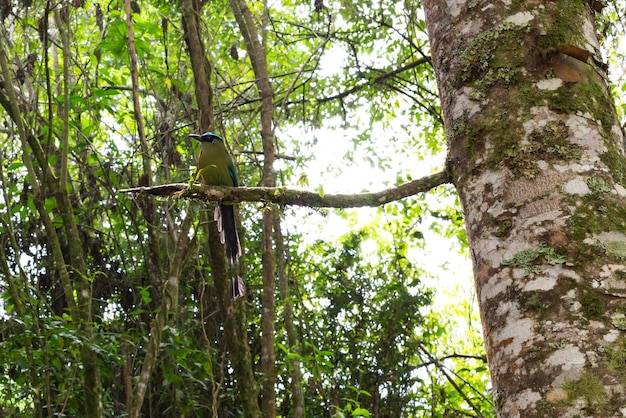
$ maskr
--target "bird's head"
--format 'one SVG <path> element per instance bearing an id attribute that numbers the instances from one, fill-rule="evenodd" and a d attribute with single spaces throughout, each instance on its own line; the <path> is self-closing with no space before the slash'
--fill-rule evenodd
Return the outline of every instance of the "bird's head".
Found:
<path id="1" fill-rule="evenodd" d="M 217 139 L 223 142 L 223 138 L 220 136 L 212 132 L 205 132 L 205 133 L 201 135 L 197 134 L 189 134 L 189 137 L 191 137 L 201 142 L 205 142 L 214 143 L 216 139 Z"/>

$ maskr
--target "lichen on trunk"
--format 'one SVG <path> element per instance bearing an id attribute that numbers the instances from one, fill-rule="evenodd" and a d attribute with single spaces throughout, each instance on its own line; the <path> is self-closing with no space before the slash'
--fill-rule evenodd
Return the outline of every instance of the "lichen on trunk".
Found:
<path id="1" fill-rule="evenodd" d="M 471 253 L 498 416 L 513 417 L 554 416 L 612 416 L 626 409 L 623 362 L 625 342 L 621 332 L 624 321 L 626 286 L 626 228 L 623 135 L 616 118 L 594 28 L 595 12 L 587 2 L 558 1 L 549 3 L 424 1 L 425 11 L 449 144 L 449 168 L 462 201 Z"/>

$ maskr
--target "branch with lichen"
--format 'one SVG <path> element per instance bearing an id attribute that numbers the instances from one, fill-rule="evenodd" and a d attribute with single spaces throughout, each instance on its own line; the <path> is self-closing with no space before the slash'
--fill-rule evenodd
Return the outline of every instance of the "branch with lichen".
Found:
<path id="1" fill-rule="evenodd" d="M 296 206 L 319 207 L 347 208 L 360 207 L 376 207 L 420 193 L 426 192 L 443 184 L 451 183 L 450 174 L 445 170 L 435 174 L 377 192 L 370 192 L 351 194 L 322 194 L 310 191 L 276 187 L 226 187 L 178 183 L 155 186 L 137 187 L 119 190 L 119 193 L 139 193 L 162 197 L 191 198 L 206 201 L 221 201 L 229 203 L 248 202 L 271 202 L 284 206 L 291 205 Z"/>

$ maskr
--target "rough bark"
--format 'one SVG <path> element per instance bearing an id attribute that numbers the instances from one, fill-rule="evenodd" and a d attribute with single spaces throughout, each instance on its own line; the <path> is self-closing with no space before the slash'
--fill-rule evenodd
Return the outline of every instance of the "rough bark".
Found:
<path id="1" fill-rule="evenodd" d="M 139 146 L 141 151 L 143 173 L 140 179 L 140 183 L 148 186 L 152 184 L 153 180 L 153 175 L 151 154 L 146 137 L 139 95 L 139 78 L 138 59 L 135 45 L 132 13 L 130 0 L 125 0 L 124 3 L 126 19 L 127 37 L 127 43 L 129 55 L 132 86 L 133 112 L 136 124 L 139 142 Z M 160 234 L 158 228 L 156 205 L 153 199 L 147 199 L 139 203 L 147 226 L 148 238 L 148 247 L 150 251 L 150 262 L 148 270 L 151 276 L 151 282 L 156 286 L 160 285 L 163 274 L 162 262 L 161 261 Z"/>
<path id="2" fill-rule="evenodd" d="M 189 55 L 194 77 L 194 87 L 199 114 L 198 127 L 203 131 L 213 127 L 213 121 L 212 92 L 210 86 L 210 75 L 212 70 L 210 62 L 206 59 L 206 54 L 200 31 L 200 7 L 197 1 L 191 0 L 182 0 L 180 4 L 182 13 L 182 21 L 184 32 L 184 37 Z"/>
<path id="3" fill-rule="evenodd" d="M 59 179 L 53 172 L 41 144 L 22 115 L 18 99 L 15 94 L 16 89 L 7 81 L 12 79 L 9 68 L 4 42 L 0 46 L 0 66 L 5 83 L 6 99 L 2 103 L 16 125 L 18 134 L 22 144 L 22 158 L 29 175 L 29 182 L 33 190 L 33 202 L 42 221 L 63 290 L 67 306 L 77 332 L 85 335 L 85 340 L 80 348 L 85 398 L 85 414 L 89 417 L 98 417 L 103 415 L 100 375 L 95 352 L 91 349 L 93 338 L 93 329 L 91 309 L 91 294 L 82 247 L 74 214 L 74 208 L 70 200 L 67 183 L 66 163 L 61 163 L 64 172 Z M 45 206 L 46 192 L 56 198 L 67 238 L 63 243 Z M 65 67 L 68 67 L 69 42 L 63 26 L 68 24 L 57 15 L 56 22 L 63 38 Z M 64 102 L 60 115 L 67 114 L 68 89 L 65 87 Z M 68 147 L 67 125 L 60 136 L 64 147 Z M 65 259 L 62 249 L 63 244 L 70 248 L 69 260 Z M 70 82 L 68 72 L 64 68 L 63 86 Z M 67 149 L 60 153 L 62 158 L 67 158 Z M 31 153 L 35 158 L 34 162 Z"/>
<path id="4" fill-rule="evenodd" d="M 253 374 L 251 357 L 246 328 L 238 325 L 236 320 L 235 309 L 230 291 L 230 281 L 225 261 L 224 247 L 221 243 L 215 222 L 210 222 L 208 228 L 211 269 L 218 297 L 218 301 L 224 322 L 225 341 L 230 354 L 235 377 L 238 383 L 243 412 L 246 417 L 260 417 L 261 413 L 257 399 L 257 383 Z M 212 92 L 210 85 L 211 66 L 205 55 L 205 50 L 200 29 L 200 5 L 193 0 L 183 0 L 181 3 L 183 27 L 185 32 L 185 40 L 189 54 L 194 74 L 195 91 L 198 108 L 200 113 L 199 126 L 202 131 L 211 129 L 213 125 Z M 245 304 L 241 303 L 238 317 L 244 324 L 246 320 L 245 309 Z"/>
<path id="5" fill-rule="evenodd" d="M 80 329 L 87 337 L 88 341 L 93 341 L 94 335 L 91 299 L 92 301 L 91 284 L 87 277 L 87 272 L 82 242 L 76 222 L 74 210 L 68 191 L 68 177 L 67 164 L 69 149 L 69 117 L 70 103 L 69 86 L 71 82 L 70 71 L 71 46 L 68 34 L 69 28 L 69 16 L 68 12 L 62 13 L 57 9 L 54 14 L 56 25 L 61 37 L 63 49 L 63 101 L 59 108 L 59 115 L 63 122 L 63 128 L 60 136 L 61 142 L 60 164 L 61 168 L 58 179 L 58 184 L 55 189 L 55 194 L 61 214 L 69 248 L 70 260 L 72 268 L 72 281 L 75 283 L 78 315 L 80 319 Z M 81 348 L 81 358 L 84 369 L 85 399 L 85 407 L 86 415 L 90 417 L 99 417 L 103 415 L 102 392 L 100 373 L 96 354 L 89 344 L 83 344 Z"/>
<path id="6" fill-rule="evenodd" d="M 262 185 L 266 187 L 275 187 L 275 180 L 274 163 L 275 159 L 274 138 L 272 122 L 274 110 L 273 105 L 273 92 L 267 67 L 267 58 L 265 48 L 260 39 L 258 31 L 251 12 L 245 0 L 231 0 L 230 4 L 236 21 L 243 36 L 256 79 L 256 83 L 261 99 L 261 135 L 264 158 Z M 261 328 L 262 332 L 261 359 L 261 369 L 263 373 L 262 388 L 262 411 L 264 416 L 271 417 L 276 416 L 276 396 L 275 392 L 276 378 L 274 338 L 275 303 L 275 261 L 272 236 L 275 215 L 273 207 L 268 206 L 264 208 L 262 220 L 262 241 L 263 287 Z"/>
<path id="7" fill-rule="evenodd" d="M 262 417 L 257 398 L 256 382 L 252 368 L 252 361 L 246 328 L 238 325 L 236 321 L 235 308 L 231 296 L 230 282 L 227 276 L 227 267 L 224 257 L 212 257 L 211 266 L 214 276 L 224 276 L 225 280 L 215 280 L 215 285 L 218 297 L 218 301 L 223 318 L 225 339 L 231 359 L 233 369 L 241 399 L 241 405 L 245 417 Z M 223 248 L 216 228 L 209 228 L 209 249 L 213 255 L 220 250 L 216 247 Z"/>
<path id="8" fill-rule="evenodd" d="M 607 83 L 594 26 L 594 12 L 586 1 L 536 2 L 477 2 L 426 0 L 424 5 L 449 145 L 449 168 L 463 204 L 497 412 L 500 417 L 527 417 L 620 416 L 626 412 L 625 372 L 626 344 L 626 302 L 626 178 L 622 131 L 618 124 Z"/>
<path id="9" fill-rule="evenodd" d="M 180 278 L 189 241 L 189 234 L 194 216 L 194 212 L 190 202 L 187 206 L 187 211 L 179 232 L 174 257 L 170 265 L 168 279 L 164 285 L 160 308 L 157 313 L 152 324 L 150 337 L 147 345 L 146 352 L 136 384 L 132 390 L 132 395 L 126 394 L 130 399 L 128 406 L 128 416 L 134 418 L 140 416 L 146 393 L 148 388 L 149 380 L 156 365 L 164 328 L 167 324 L 170 316 L 175 316 L 177 309 Z"/>
<path id="10" fill-rule="evenodd" d="M 187 197 L 210 201 L 226 201 L 230 203 L 263 201 L 276 203 L 281 206 L 292 205 L 300 206 L 345 208 L 360 207 L 374 207 L 379 206 L 427 191 L 444 184 L 451 183 L 448 171 L 444 171 L 377 192 L 372 192 L 348 194 L 322 194 L 310 191 L 294 189 L 266 187 L 241 187 L 233 188 L 214 186 L 199 186 L 180 183 L 168 184 L 149 187 L 138 187 L 119 190 L 119 193 L 145 193 L 157 196 L 173 196 L 177 198 Z"/>
<path id="11" fill-rule="evenodd" d="M 274 231 L 275 236 L 280 296 L 282 300 L 283 306 L 284 324 L 287 337 L 288 349 L 297 355 L 291 357 L 290 361 L 291 365 L 291 378 L 290 385 L 293 399 L 292 404 L 293 418 L 301 418 L 305 416 L 305 406 L 302 382 L 302 374 L 300 357 L 301 351 L 299 345 L 299 337 L 294 318 L 294 314 L 293 303 L 294 299 L 290 294 L 290 282 L 287 269 L 288 259 L 288 252 L 285 246 L 284 240 L 280 224 L 277 217 L 275 220 Z"/>

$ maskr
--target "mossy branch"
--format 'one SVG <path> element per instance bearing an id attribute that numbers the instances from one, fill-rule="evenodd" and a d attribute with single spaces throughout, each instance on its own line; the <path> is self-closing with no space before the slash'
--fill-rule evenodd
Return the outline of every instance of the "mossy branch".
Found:
<path id="1" fill-rule="evenodd" d="M 351 194 L 328 194 L 322 195 L 317 192 L 293 189 L 266 187 L 225 187 L 178 183 L 146 187 L 137 187 L 119 190 L 119 193 L 144 193 L 156 196 L 173 196 L 177 198 L 192 198 L 207 201 L 222 201 L 230 203 L 263 201 L 276 203 L 282 206 L 293 205 L 297 206 L 318 207 L 348 208 L 361 207 L 376 207 L 420 193 L 428 191 L 442 184 L 452 183 L 450 175 L 447 171 L 442 171 L 432 175 L 377 192 L 371 192 Z"/>

